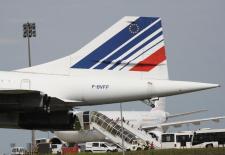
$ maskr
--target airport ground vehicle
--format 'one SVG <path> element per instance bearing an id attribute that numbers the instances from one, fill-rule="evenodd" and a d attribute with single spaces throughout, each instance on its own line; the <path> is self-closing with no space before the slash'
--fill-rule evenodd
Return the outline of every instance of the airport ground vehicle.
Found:
<path id="1" fill-rule="evenodd" d="M 85 145 L 85 151 L 88 152 L 117 152 L 118 150 L 116 146 L 109 145 L 108 143 L 104 142 L 86 142 Z"/>
<path id="2" fill-rule="evenodd" d="M 163 149 L 176 148 L 191 148 L 191 141 L 193 133 L 192 131 L 183 131 L 185 132 L 171 133 L 166 133 L 162 134 L 161 140 L 161 144 Z"/>
<path id="3" fill-rule="evenodd" d="M 13 147 L 11 150 L 11 155 L 25 155 L 26 151 L 24 147 Z"/>
<path id="4" fill-rule="evenodd" d="M 195 132 L 194 132 L 192 140 L 192 147 L 195 148 L 205 148 L 220 147 L 224 147 L 225 145 L 225 129 L 202 129 Z"/>
<path id="5" fill-rule="evenodd" d="M 63 144 L 61 140 L 59 143 L 57 138 L 56 140 L 54 136 L 52 139 L 44 138 L 36 139 L 35 142 L 36 140 L 36 144 L 38 148 L 39 153 L 47 153 L 52 152 L 50 153 L 54 154 L 62 153 L 62 148 Z"/>
<path id="6" fill-rule="evenodd" d="M 174 133 L 168 133 L 162 134 L 162 141 L 161 139 L 162 147 L 163 149 L 172 148 L 205 148 L 220 147 L 224 147 L 225 145 L 225 129 L 201 129 L 194 132 L 195 131 L 189 131 Z"/>

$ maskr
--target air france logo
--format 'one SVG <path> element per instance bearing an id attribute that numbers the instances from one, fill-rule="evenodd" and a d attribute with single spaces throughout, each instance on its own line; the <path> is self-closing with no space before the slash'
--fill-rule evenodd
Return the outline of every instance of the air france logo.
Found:
<path id="1" fill-rule="evenodd" d="M 131 25 L 130 23 L 129 29 L 130 33 L 134 34 L 138 33 L 140 29 L 138 25 L 139 24 L 133 23 Z"/>

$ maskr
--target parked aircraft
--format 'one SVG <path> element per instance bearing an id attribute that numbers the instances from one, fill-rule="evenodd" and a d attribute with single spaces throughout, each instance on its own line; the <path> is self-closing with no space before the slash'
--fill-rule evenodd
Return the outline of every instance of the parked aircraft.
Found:
<path id="1" fill-rule="evenodd" d="M 153 137 L 161 137 L 162 132 L 166 132 L 169 127 L 176 127 L 174 128 L 180 127 L 185 124 L 188 124 L 199 125 L 203 122 L 211 121 L 218 122 L 222 119 L 225 119 L 225 116 L 207 118 L 190 120 L 174 121 L 171 122 L 170 119 L 193 114 L 206 111 L 207 110 L 198 110 L 189 112 L 174 114 L 169 114 L 169 113 L 165 111 L 165 102 L 163 99 L 161 102 L 157 102 L 155 107 L 150 110 L 152 111 L 123 111 L 123 118 L 124 124 L 129 124 L 129 126 L 131 126 L 136 129 L 131 131 L 135 134 L 136 130 L 141 130 L 145 131 L 153 135 Z M 55 131 L 54 134 L 61 140 L 70 143 L 80 143 L 94 141 L 110 141 L 110 139 L 108 139 L 107 134 L 105 135 L 97 130 L 98 129 L 93 128 L 93 129 L 84 130 L 66 131 Z M 105 115 L 109 118 L 113 120 L 112 121 L 120 123 L 119 121 L 121 120 L 120 115 L 120 111 L 99 111 L 99 113 L 101 113 Z M 74 114 L 82 113 L 84 112 L 79 111 L 75 111 Z M 85 111 L 84 114 L 85 116 Z"/>
<path id="2" fill-rule="evenodd" d="M 218 87 L 218 84 L 214 84 L 168 80 L 167 62 L 163 35 L 162 30 L 161 19 L 157 17 L 124 17 L 103 33 L 78 51 L 73 54 L 57 60 L 43 64 L 27 68 L 11 71 L 0 71 L 0 127 L 11 128 L 17 128 L 49 130 L 49 129 L 60 130 L 66 130 L 73 129 L 77 118 L 69 111 L 76 106 L 82 106 L 103 104 L 107 104 L 140 100 L 148 102 L 154 106 L 154 102 L 160 98 L 163 97 L 181 94 Z"/>

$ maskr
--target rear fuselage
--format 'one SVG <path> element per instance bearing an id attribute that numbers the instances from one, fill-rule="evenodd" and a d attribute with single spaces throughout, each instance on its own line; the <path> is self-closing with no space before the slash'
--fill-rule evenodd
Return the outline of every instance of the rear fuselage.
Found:
<path id="1" fill-rule="evenodd" d="M 96 72 L 96 74 L 88 74 L 83 71 L 82 72 L 78 71 L 78 73 L 74 75 L 55 75 L 49 74 L 31 73 L 9 72 L 0 72 L 0 90 L 20 90 L 18 89 L 26 90 L 30 90 L 39 91 L 49 96 L 56 97 L 62 99 L 74 101 L 80 101 L 83 105 L 102 104 L 119 102 L 123 102 L 135 100 L 142 100 L 147 98 L 151 98 L 150 87 L 146 80 L 141 80 L 137 78 L 131 78 L 127 76 L 117 76 L 116 74 L 113 76 L 104 76 L 107 74 L 101 74 L 101 72 Z"/>
<path id="2" fill-rule="evenodd" d="M 78 69 L 71 69 L 70 74 L 47 74 L 35 73 L 13 72 L 0 72 L 0 89 L 2 92 L 11 93 L 15 90 L 29 90 L 38 91 L 49 96 L 64 100 L 68 100 L 72 102 L 80 101 L 76 105 L 78 106 L 104 104 L 122 102 L 141 100 L 150 99 L 153 97 L 162 97 L 180 94 L 202 90 L 217 87 L 219 86 L 215 84 L 198 83 L 194 82 L 164 80 L 148 79 L 144 79 L 140 76 L 145 73 L 120 73 L 116 71 L 112 72 L 108 71 L 94 71 Z"/>

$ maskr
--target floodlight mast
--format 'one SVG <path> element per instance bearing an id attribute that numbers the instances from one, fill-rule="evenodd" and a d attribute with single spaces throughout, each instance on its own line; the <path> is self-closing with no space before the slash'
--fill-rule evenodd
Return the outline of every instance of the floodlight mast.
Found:
<path id="1" fill-rule="evenodd" d="M 30 44 L 30 38 L 32 37 L 36 37 L 36 28 L 35 23 L 31 23 L 27 22 L 28 23 L 23 24 L 23 37 L 26 38 L 27 38 L 28 42 L 28 53 L 29 67 L 31 67 L 31 59 Z"/>
<path id="2" fill-rule="evenodd" d="M 30 38 L 32 37 L 36 37 L 36 28 L 35 23 L 31 23 L 27 22 L 28 23 L 23 24 L 23 37 L 26 38 L 27 38 L 28 44 L 28 64 L 30 68 L 32 66 L 31 62 L 31 58 L 30 43 Z M 35 145 L 35 130 L 32 130 L 32 146 L 31 150 L 32 148 L 31 152 L 33 153 Z"/>

